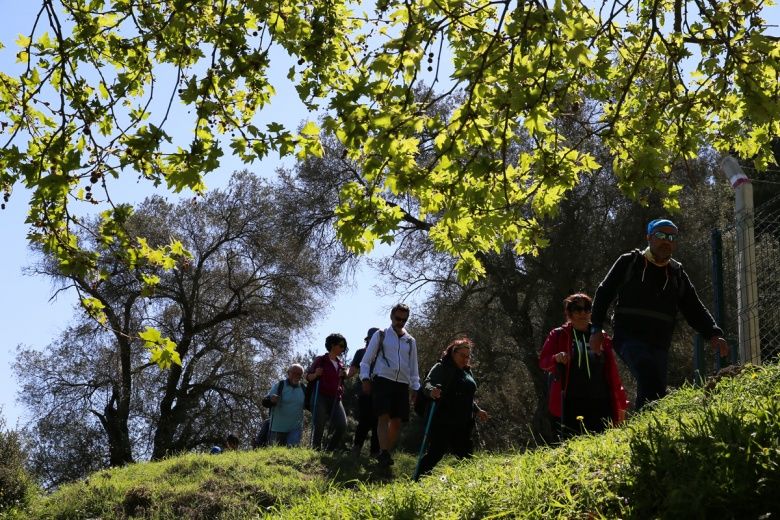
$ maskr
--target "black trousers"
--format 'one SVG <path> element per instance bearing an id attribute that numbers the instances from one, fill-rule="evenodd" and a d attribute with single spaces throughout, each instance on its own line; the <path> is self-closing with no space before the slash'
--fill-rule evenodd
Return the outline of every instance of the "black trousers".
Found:
<path id="1" fill-rule="evenodd" d="M 459 424 L 443 423 L 434 421 L 431 425 L 429 433 L 429 442 L 427 450 L 420 463 L 420 475 L 424 475 L 429 473 L 443 457 L 446 453 L 452 453 L 457 459 L 469 458 L 473 453 L 472 431 L 473 427 L 473 421 L 466 424 Z"/>
<path id="2" fill-rule="evenodd" d="M 370 446 L 370 453 L 375 454 L 380 451 L 377 433 L 377 419 L 373 411 L 371 394 L 367 395 L 360 392 L 358 402 L 358 423 L 355 431 L 354 440 L 354 446 L 361 449 L 370 432 L 371 435 Z"/>

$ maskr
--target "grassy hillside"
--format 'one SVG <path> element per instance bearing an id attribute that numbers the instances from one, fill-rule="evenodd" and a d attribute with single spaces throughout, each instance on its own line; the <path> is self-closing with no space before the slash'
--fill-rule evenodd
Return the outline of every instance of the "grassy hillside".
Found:
<path id="1" fill-rule="evenodd" d="M 703 388 L 682 388 L 648 412 L 633 418 L 626 426 L 601 435 L 575 439 L 557 448 L 541 448 L 524 453 L 483 454 L 462 465 L 446 458 L 433 475 L 416 484 L 408 480 L 415 463 L 414 456 L 402 456 L 391 470 L 381 473 L 368 459 L 323 455 L 307 450 L 272 449 L 217 455 L 189 455 L 161 462 L 137 464 L 123 469 L 98 472 L 86 481 L 68 486 L 51 495 L 34 498 L 29 509 L 7 514 L 6 518 L 293 518 L 656 518 L 776 518 L 780 511 L 780 367 L 747 368 L 738 374 L 711 381 Z"/>

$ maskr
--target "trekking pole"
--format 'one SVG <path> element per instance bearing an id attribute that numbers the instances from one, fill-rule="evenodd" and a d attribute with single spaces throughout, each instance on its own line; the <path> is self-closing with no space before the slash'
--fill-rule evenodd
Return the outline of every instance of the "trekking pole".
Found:
<path id="1" fill-rule="evenodd" d="M 272 407 L 269 412 L 269 423 L 268 440 L 267 444 L 270 446 L 274 445 L 273 425 L 274 417 L 274 407 Z"/>
<path id="2" fill-rule="evenodd" d="M 323 438 L 327 440 L 327 434 L 331 428 L 331 424 L 333 420 L 335 409 L 337 405 L 340 400 L 338 396 L 338 388 L 337 391 L 337 395 L 334 399 L 330 412 L 329 416 L 323 428 Z M 340 376 L 340 386 L 343 385 L 343 378 L 344 377 Z M 330 443 L 326 443 L 326 446 Z"/>
<path id="3" fill-rule="evenodd" d="M 474 426 L 478 440 L 479 440 L 479 446 L 482 451 L 486 450 L 485 449 L 486 443 L 481 431 L 480 430 L 478 417 L 474 419 Z"/>
<path id="4" fill-rule="evenodd" d="M 421 443 L 420 450 L 418 456 L 415 470 L 413 476 L 413 480 L 416 481 L 420 478 L 419 477 L 421 462 L 428 438 L 430 428 L 436 405 L 436 401 L 434 399 L 431 403 L 430 409 L 427 420 L 423 438 Z"/>
<path id="5" fill-rule="evenodd" d="M 559 441 L 563 443 L 564 435 L 565 401 L 564 373 L 565 366 L 566 365 L 558 363 L 558 369 L 561 385 L 560 400 L 561 398 L 561 411 L 560 424 Z"/>
<path id="6" fill-rule="evenodd" d="M 311 439 L 311 447 L 314 448 L 314 444 L 316 425 L 317 408 L 318 390 L 320 380 L 318 377 L 315 383 L 314 396 L 312 406 L 312 416 Z"/>
<path id="7" fill-rule="evenodd" d="M 323 437 L 326 441 L 326 448 L 329 443 L 327 440 L 327 435 L 331 429 L 331 425 L 336 407 L 339 401 L 338 397 L 333 397 L 334 401 L 333 402 L 328 419 L 323 427 Z"/>

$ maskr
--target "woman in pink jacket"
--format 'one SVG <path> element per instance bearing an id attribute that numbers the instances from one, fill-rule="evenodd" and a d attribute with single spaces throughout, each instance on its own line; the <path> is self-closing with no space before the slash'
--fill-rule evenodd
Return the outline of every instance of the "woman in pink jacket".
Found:
<path id="1" fill-rule="evenodd" d="M 550 413 L 560 424 L 563 437 L 588 432 L 602 432 L 610 422 L 617 424 L 624 420 L 628 402 L 617 368 L 616 360 L 610 338 L 606 336 L 601 354 L 594 352 L 589 347 L 589 331 L 592 302 L 591 298 L 582 292 L 564 298 L 565 323 L 550 332 L 543 346 L 539 361 L 540 367 L 554 376 L 550 389 L 548 405 Z"/>

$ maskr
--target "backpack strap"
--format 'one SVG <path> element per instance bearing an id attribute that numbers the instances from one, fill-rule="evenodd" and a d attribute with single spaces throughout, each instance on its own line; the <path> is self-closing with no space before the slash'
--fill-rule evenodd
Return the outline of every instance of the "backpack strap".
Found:
<path id="1" fill-rule="evenodd" d="M 643 256 L 641 251 L 638 249 L 634 249 L 631 253 L 633 258 L 628 266 L 625 271 L 623 281 L 617 289 L 616 293 L 618 293 L 630 280 L 633 275 L 635 268 L 639 258 Z"/>
<path id="2" fill-rule="evenodd" d="M 384 330 L 381 329 L 376 332 L 379 334 L 378 354 L 374 358 L 370 365 L 370 370 L 369 377 L 372 377 L 374 372 L 374 368 L 377 360 L 380 354 L 385 361 L 386 365 L 390 365 L 384 353 L 384 347 L 383 349 L 385 336 Z"/>
<path id="3" fill-rule="evenodd" d="M 678 300 L 680 300 L 684 297 L 686 288 L 683 277 L 683 268 L 682 264 L 678 261 L 672 258 L 669 263 L 669 266 L 677 282 Z"/>
<path id="4" fill-rule="evenodd" d="M 377 355 L 371 365 L 371 370 L 373 374 L 374 365 L 379 355 L 381 354 L 387 366 L 389 366 L 389 362 L 386 357 L 384 351 L 384 341 L 385 335 L 384 330 L 379 330 L 378 333 L 380 334 L 379 339 L 380 343 L 379 344 L 379 351 Z M 411 361 L 411 355 L 412 347 L 411 349 L 411 342 L 408 354 L 409 361 Z M 400 344 L 399 346 L 399 355 L 400 353 Z"/>

